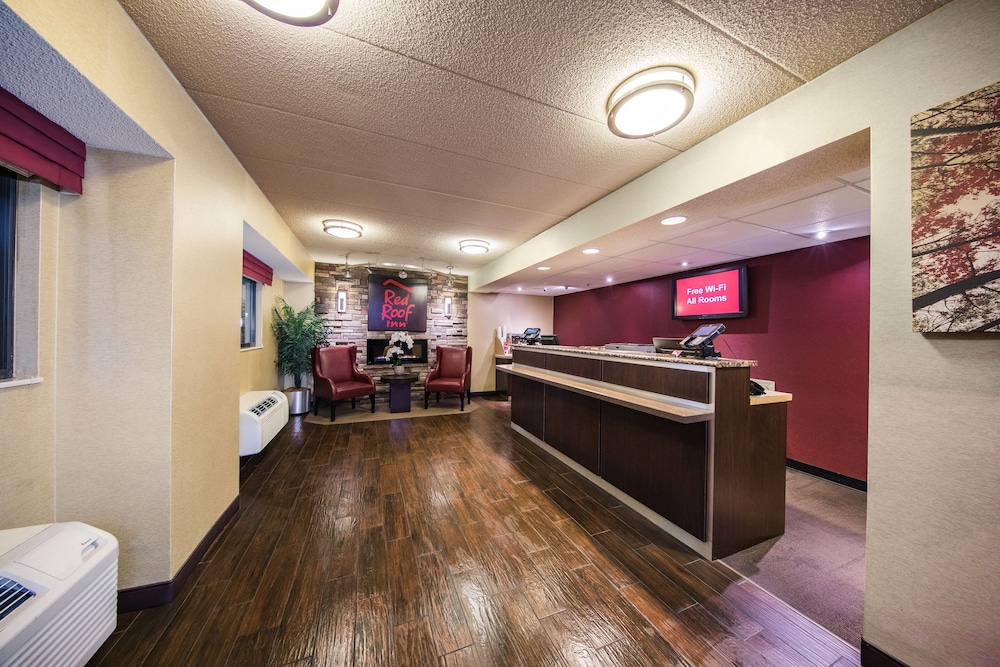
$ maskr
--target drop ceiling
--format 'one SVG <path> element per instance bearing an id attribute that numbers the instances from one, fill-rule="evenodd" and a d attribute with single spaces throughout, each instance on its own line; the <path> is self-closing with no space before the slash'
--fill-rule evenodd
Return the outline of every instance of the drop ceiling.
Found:
<path id="1" fill-rule="evenodd" d="M 271 20 L 240 0 L 120 0 L 122 5 L 317 262 L 394 265 L 469 274 L 639 176 L 941 6 L 946 0 L 865 0 L 633 1 L 577 0 L 573 2 L 405 0 L 342 0 L 332 20 L 318 28 L 298 28 Z M 690 205 L 693 214 L 686 224 L 667 228 L 652 220 L 586 242 L 602 249 L 596 256 L 572 251 L 550 257 L 550 270 L 525 269 L 488 285 L 484 291 L 539 293 L 628 281 L 868 234 L 869 223 L 867 145 L 835 173 L 815 169 L 794 179 L 772 179 L 744 192 L 716 193 Z M 698 82 L 694 109 L 679 126 L 647 140 L 623 139 L 607 130 L 606 99 L 618 82 L 640 69 L 662 64 L 685 66 Z M 363 238 L 345 241 L 323 233 L 322 219 L 348 219 L 364 226 Z M 491 252 L 476 257 L 459 253 L 458 242 L 468 237 L 489 240 Z"/>

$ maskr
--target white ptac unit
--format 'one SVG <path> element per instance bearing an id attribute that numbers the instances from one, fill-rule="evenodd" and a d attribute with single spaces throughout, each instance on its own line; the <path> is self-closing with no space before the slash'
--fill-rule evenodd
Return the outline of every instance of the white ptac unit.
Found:
<path id="1" fill-rule="evenodd" d="M 240 401 L 240 457 L 260 452 L 289 420 L 289 410 L 287 398 L 283 392 L 273 390 L 271 391 L 253 391 L 242 395 Z"/>
<path id="2" fill-rule="evenodd" d="M 115 629 L 117 620 L 118 542 L 111 534 L 80 522 L 66 522 L 0 531 L 0 665 L 7 667 L 35 667 L 43 665 L 84 666 Z"/>

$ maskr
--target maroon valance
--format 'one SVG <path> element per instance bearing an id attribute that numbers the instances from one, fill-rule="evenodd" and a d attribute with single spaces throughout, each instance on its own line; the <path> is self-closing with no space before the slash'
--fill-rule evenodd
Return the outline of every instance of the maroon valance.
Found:
<path id="1" fill-rule="evenodd" d="M 273 278 L 273 272 L 272 268 L 246 251 L 243 251 L 243 275 L 266 285 L 271 285 Z"/>
<path id="2" fill-rule="evenodd" d="M 84 143 L 64 129 L 21 101 L 9 92 L 0 88 L 0 160 L 51 182 L 60 187 L 82 195 L 82 182 L 87 149 Z"/>

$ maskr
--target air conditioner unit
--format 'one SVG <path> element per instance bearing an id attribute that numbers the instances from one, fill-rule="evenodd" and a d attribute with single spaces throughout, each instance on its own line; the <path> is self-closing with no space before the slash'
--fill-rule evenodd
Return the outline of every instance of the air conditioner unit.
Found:
<path id="1" fill-rule="evenodd" d="M 117 615 L 118 541 L 111 534 L 79 522 L 68 522 L 27 527 L 0 531 L 0 665 L 7 667 L 36 667 L 41 665 L 84 666 L 116 628 Z"/>
<path id="2" fill-rule="evenodd" d="M 271 391 L 253 391 L 242 395 L 240 401 L 240 457 L 260 452 L 289 420 L 289 410 L 287 398 L 283 392 L 273 390 Z"/>

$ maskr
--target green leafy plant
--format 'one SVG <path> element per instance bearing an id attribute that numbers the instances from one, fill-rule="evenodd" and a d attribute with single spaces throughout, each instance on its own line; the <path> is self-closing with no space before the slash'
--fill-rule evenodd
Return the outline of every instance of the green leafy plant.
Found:
<path id="1" fill-rule="evenodd" d="M 302 389 L 302 376 L 311 372 L 311 349 L 327 344 L 324 320 L 316 313 L 314 301 L 298 312 L 279 295 L 276 306 L 272 308 L 272 328 L 277 344 L 276 366 L 282 375 L 291 375 L 296 389 Z"/>

